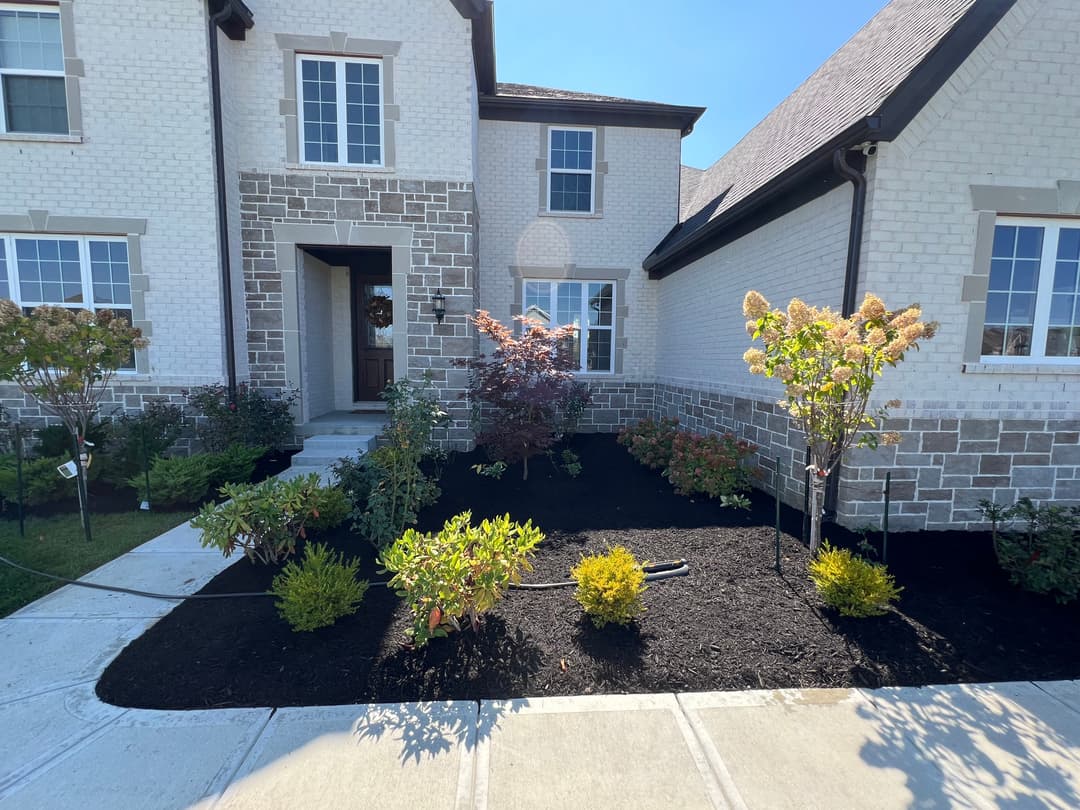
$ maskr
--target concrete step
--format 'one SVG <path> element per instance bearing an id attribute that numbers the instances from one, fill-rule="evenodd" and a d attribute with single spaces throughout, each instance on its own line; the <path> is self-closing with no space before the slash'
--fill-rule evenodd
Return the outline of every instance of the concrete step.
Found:
<path id="1" fill-rule="evenodd" d="M 291 468 L 321 468 L 332 464 L 342 457 L 361 455 L 375 447 L 376 435 L 372 433 L 366 434 L 324 434 L 309 437 L 305 439 L 303 450 L 292 457 Z"/>
<path id="2" fill-rule="evenodd" d="M 325 435 L 350 435 L 355 436 L 378 435 L 389 421 L 387 415 L 384 411 L 367 413 L 333 412 L 316 417 L 300 427 L 300 433 L 306 437 Z"/>

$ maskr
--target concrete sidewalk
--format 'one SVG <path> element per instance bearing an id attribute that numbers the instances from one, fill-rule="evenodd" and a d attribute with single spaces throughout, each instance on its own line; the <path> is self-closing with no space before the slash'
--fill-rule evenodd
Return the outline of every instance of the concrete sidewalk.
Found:
<path id="1" fill-rule="evenodd" d="M 172 808 L 340 808 L 477 809 L 794 808 L 1080 808 L 1080 682 L 1022 683 L 868 690 L 798 690 L 532 699 L 528 700 L 176 712 L 119 709 L 99 702 L 93 684 L 115 654 L 174 606 L 170 603 L 67 586 L 0 622 L 0 810 Z M 192 593 L 231 562 L 199 546 L 196 532 L 182 525 L 91 573 L 89 580 L 157 591 Z"/>

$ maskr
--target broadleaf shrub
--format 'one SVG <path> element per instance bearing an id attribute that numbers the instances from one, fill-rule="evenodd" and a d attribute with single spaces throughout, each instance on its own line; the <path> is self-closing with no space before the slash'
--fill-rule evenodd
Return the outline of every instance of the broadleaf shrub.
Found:
<path id="1" fill-rule="evenodd" d="M 277 451 L 294 443 L 294 423 L 290 408 L 296 398 L 295 391 L 273 396 L 244 382 L 237 386 L 235 400 L 230 401 L 227 387 L 218 384 L 199 387 L 187 392 L 189 405 L 203 417 L 196 422 L 196 433 L 207 451 L 219 452 L 235 445 L 264 446 Z"/>
<path id="2" fill-rule="evenodd" d="M 273 581 L 271 591 L 278 599 L 275 604 L 280 614 L 290 625 L 294 631 L 311 631 L 332 625 L 339 619 L 356 612 L 366 593 L 370 583 L 357 579 L 360 562 L 354 558 L 346 563 L 342 554 L 331 551 L 323 544 L 315 543 L 305 547 L 303 560 L 299 563 L 289 561 Z"/>
<path id="3" fill-rule="evenodd" d="M 738 439 L 731 434 L 717 435 L 713 434 L 705 435 L 677 431 L 672 440 L 671 459 L 663 474 L 674 486 L 677 492 L 684 495 L 703 494 L 710 498 L 723 498 L 732 496 L 749 489 L 751 477 L 750 471 L 742 462 L 756 453 L 757 448 L 746 441 Z"/>
<path id="4" fill-rule="evenodd" d="M 438 533 L 425 535 L 411 528 L 381 554 L 380 562 L 384 569 L 394 574 L 389 583 L 396 593 L 407 601 L 414 620 L 411 634 L 416 647 L 422 646 L 434 637 L 442 637 L 466 624 L 476 629 L 482 615 L 494 606 L 512 583 L 520 583 L 522 571 L 531 570 L 530 558 L 544 535 L 529 521 L 524 524 L 512 522 L 508 514 L 473 527 L 469 511 L 451 518 Z"/>
<path id="5" fill-rule="evenodd" d="M 881 615 L 887 612 L 888 605 L 898 599 L 901 591 L 884 565 L 870 562 L 856 555 L 848 549 L 832 548 L 826 540 L 809 564 L 810 577 L 825 604 L 839 611 L 842 616 L 855 617 L 867 617 Z"/>
<path id="6" fill-rule="evenodd" d="M 321 490 L 319 474 L 314 473 L 288 481 L 271 478 L 259 484 L 224 485 L 219 492 L 228 500 L 219 505 L 206 504 L 190 525 L 202 532 L 201 542 L 204 547 L 212 546 L 221 550 L 226 558 L 239 549 L 254 561 L 266 563 L 278 562 L 293 554 L 298 540 L 306 537 L 306 526 L 316 513 Z"/>
<path id="7" fill-rule="evenodd" d="M 182 406 L 168 404 L 163 400 L 151 400 L 146 403 L 142 411 L 121 414 L 102 424 L 104 434 L 102 443 L 98 445 L 97 459 L 103 464 L 102 478 L 116 484 L 124 484 L 130 478 L 142 472 L 145 464 L 167 453 L 181 436 L 184 426 L 184 415 Z M 88 438 L 96 442 L 92 429 Z"/>
<path id="8" fill-rule="evenodd" d="M 577 583 L 575 598 L 598 629 L 609 623 L 627 625 L 645 610 L 641 602 L 641 595 L 647 589 L 643 567 L 629 550 L 618 545 L 609 549 L 607 553 L 584 556 L 571 571 L 571 576 Z"/>
<path id="9" fill-rule="evenodd" d="M 1073 602 L 1080 594 L 1080 508 L 1045 504 L 1037 506 L 1030 498 L 1021 498 L 1013 506 L 1003 507 L 984 500 L 979 503 L 984 516 L 991 523 L 994 546 L 999 563 L 1015 585 L 1032 592 L 1052 596 L 1060 603 Z"/>
<path id="10" fill-rule="evenodd" d="M 679 422 L 677 418 L 663 417 L 658 420 L 644 419 L 633 425 L 625 427 L 618 435 L 617 442 L 628 449 L 632 457 L 640 463 L 652 469 L 664 469 L 671 463 L 674 439 L 679 429 Z"/>
<path id="11" fill-rule="evenodd" d="M 496 345 L 490 357 L 483 355 L 460 362 L 470 370 L 469 394 L 478 407 L 479 430 L 475 442 L 484 448 L 492 459 L 510 464 L 522 462 L 524 479 L 528 478 L 528 459 L 545 452 L 576 426 L 590 399 L 588 388 L 573 378 L 579 360 L 567 349 L 576 333 L 573 325 L 548 329 L 538 321 L 518 316 L 514 319 L 521 324 L 521 335 L 517 335 L 482 309 L 472 319 L 480 334 Z"/>

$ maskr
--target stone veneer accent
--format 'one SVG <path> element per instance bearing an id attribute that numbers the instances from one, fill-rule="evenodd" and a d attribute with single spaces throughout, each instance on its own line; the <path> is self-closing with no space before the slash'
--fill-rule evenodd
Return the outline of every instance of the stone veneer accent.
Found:
<path id="1" fill-rule="evenodd" d="M 242 249 L 248 319 L 248 355 L 252 384 L 277 390 L 286 386 L 285 320 L 282 279 L 273 232 L 274 223 L 330 224 L 346 235 L 352 225 L 411 227 L 413 233 L 406 284 L 407 375 L 416 381 L 429 371 L 441 401 L 453 419 L 447 441 L 454 447 L 470 447 L 469 405 L 462 397 L 467 385 L 466 371 L 455 367 L 454 360 L 475 355 L 476 338 L 467 317 L 475 308 L 475 202 L 472 183 L 381 178 L 330 172 L 245 172 L 240 173 Z M 448 301 L 445 322 L 437 325 L 431 308 L 431 295 L 440 288 Z M 341 245 L 349 244 L 343 235 Z"/>

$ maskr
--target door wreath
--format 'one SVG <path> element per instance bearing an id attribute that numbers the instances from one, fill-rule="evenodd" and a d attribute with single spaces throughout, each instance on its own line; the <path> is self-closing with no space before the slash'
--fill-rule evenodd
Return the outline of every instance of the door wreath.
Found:
<path id="1" fill-rule="evenodd" d="M 370 323 L 377 328 L 385 328 L 391 325 L 393 320 L 393 302 L 390 297 L 383 295 L 374 295 L 369 299 L 367 307 L 367 316 Z"/>

